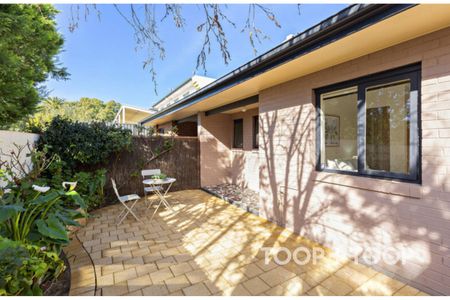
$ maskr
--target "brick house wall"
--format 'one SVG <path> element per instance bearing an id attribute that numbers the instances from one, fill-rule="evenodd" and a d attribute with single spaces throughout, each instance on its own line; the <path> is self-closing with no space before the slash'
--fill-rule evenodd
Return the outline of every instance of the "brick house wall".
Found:
<path id="1" fill-rule="evenodd" d="M 245 112 L 236 113 L 231 115 L 232 120 L 237 119 L 243 119 L 243 149 L 232 149 L 231 174 L 231 179 L 232 183 L 242 187 L 251 189 L 255 191 L 259 191 L 259 151 L 253 148 L 253 117 L 258 115 L 258 108 L 252 109 Z M 231 130 L 231 139 L 233 138 L 233 134 Z"/>
<path id="2" fill-rule="evenodd" d="M 231 164 L 231 141 L 230 134 L 233 128 L 231 116 L 226 114 L 218 114 L 206 117 L 204 113 L 198 113 L 198 136 L 200 144 L 200 182 L 202 187 L 212 185 L 214 185 L 231 182 L 231 172 L 230 168 Z"/>
<path id="3" fill-rule="evenodd" d="M 375 266 L 393 274 L 423 290 L 433 293 L 450 294 L 450 28 L 438 31 L 321 71 L 279 85 L 262 91 L 259 96 L 260 130 L 259 142 L 261 215 L 344 254 L 367 246 L 380 249 L 408 249 L 409 255 L 403 264 L 389 265 L 380 262 Z M 417 184 L 320 172 L 315 171 L 315 101 L 313 89 L 417 62 L 422 62 L 421 96 L 422 156 L 422 184 Z"/>
<path id="4" fill-rule="evenodd" d="M 204 186 L 228 183 L 232 183 L 240 186 L 258 191 L 259 189 L 259 151 L 254 149 L 252 144 L 253 120 L 253 116 L 258 116 L 258 109 L 251 109 L 244 112 L 229 114 L 222 113 L 209 116 L 205 116 L 204 113 L 199 113 L 199 123 L 198 128 L 199 132 L 201 165 L 201 185 Z M 243 118 L 243 149 L 232 149 L 233 133 L 233 120 Z"/>

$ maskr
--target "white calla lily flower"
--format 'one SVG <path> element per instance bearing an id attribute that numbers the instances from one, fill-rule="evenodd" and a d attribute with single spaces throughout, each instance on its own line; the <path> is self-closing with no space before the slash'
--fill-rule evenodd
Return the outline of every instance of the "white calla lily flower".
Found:
<path id="1" fill-rule="evenodd" d="M 74 190 L 77 184 L 77 181 L 73 182 L 68 182 L 66 181 L 62 183 L 63 188 L 71 187 L 70 188 L 70 190 Z"/>
<path id="2" fill-rule="evenodd" d="M 45 186 L 32 185 L 32 188 L 36 191 L 43 193 L 47 192 L 50 188 L 51 187 Z"/>

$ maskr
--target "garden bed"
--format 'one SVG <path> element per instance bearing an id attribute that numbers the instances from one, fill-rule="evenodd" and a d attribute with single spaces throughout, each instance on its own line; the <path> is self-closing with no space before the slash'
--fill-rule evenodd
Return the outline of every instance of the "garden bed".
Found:
<path id="1" fill-rule="evenodd" d="M 258 193 L 250 189 L 246 188 L 242 188 L 236 185 L 232 184 L 223 184 L 219 185 L 209 186 L 202 187 L 203 190 L 232 204 L 241 208 L 242 209 L 259 216 L 259 197 Z"/>
<path id="2" fill-rule="evenodd" d="M 43 284 L 44 296 L 68 296 L 69 294 L 71 282 L 71 274 L 70 265 L 68 259 L 63 251 L 61 258 L 63 260 L 66 267 L 65 271 L 59 276 L 56 280 L 49 282 Z"/>

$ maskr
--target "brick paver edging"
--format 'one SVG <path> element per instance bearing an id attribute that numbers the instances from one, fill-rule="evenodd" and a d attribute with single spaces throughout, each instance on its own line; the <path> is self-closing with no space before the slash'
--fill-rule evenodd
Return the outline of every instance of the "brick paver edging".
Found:
<path id="1" fill-rule="evenodd" d="M 93 296 L 97 295 L 97 279 L 96 272 L 93 261 L 83 244 L 75 233 L 73 233 L 71 242 L 64 250 L 67 256 L 70 265 L 71 273 L 71 283 L 69 295 L 80 296 Z"/>

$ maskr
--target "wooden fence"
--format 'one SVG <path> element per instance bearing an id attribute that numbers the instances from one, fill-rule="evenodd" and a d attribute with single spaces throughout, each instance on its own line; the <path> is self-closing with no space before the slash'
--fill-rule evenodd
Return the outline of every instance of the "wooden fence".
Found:
<path id="1" fill-rule="evenodd" d="M 152 137 L 134 137 L 130 151 L 124 151 L 112 157 L 108 163 L 102 166 L 108 170 L 107 175 L 107 182 L 105 188 L 106 199 L 111 200 L 115 200 L 115 196 L 111 184 L 110 178 L 114 178 L 117 183 L 119 193 L 123 195 L 133 193 L 143 195 L 143 189 L 142 178 L 140 172 L 143 169 L 161 169 L 161 172 L 169 176 L 177 179 L 170 191 L 174 191 L 188 189 L 196 189 L 200 187 L 199 150 L 199 142 L 197 137 L 174 137 L 154 136 Z M 163 153 L 155 159 L 151 160 L 155 150 L 162 147 L 166 142 L 173 143 L 173 147 L 169 150 Z"/>

